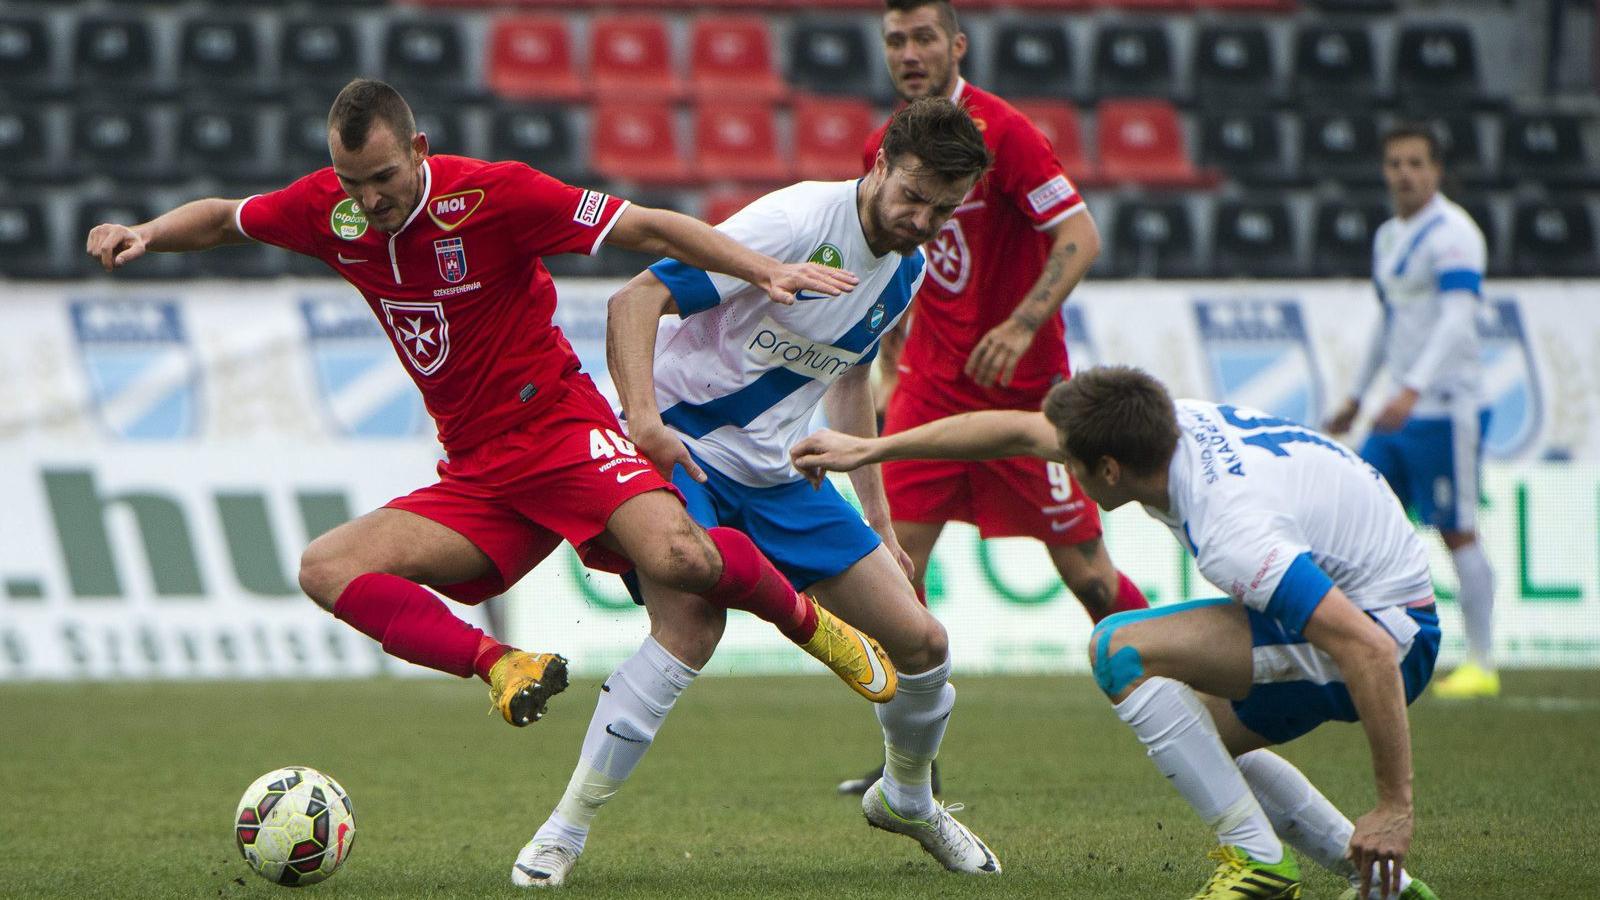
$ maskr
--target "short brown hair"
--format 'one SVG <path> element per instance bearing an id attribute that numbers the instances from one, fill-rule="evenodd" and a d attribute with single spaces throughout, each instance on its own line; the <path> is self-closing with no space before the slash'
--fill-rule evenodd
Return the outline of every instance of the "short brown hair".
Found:
<path id="1" fill-rule="evenodd" d="M 926 6 L 935 7 L 941 24 L 949 38 L 953 40 L 956 35 L 960 33 L 957 17 L 952 4 L 946 0 L 886 0 L 886 12 L 911 12 Z"/>
<path id="2" fill-rule="evenodd" d="M 349 150 L 360 150 L 369 138 L 373 124 L 378 121 L 389 127 L 402 144 L 409 143 L 415 134 L 415 121 L 410 107 L 397 91 L 385 82 L 371 79 L 354 79 L 341 90 L 330 109 L 328 125 L 330 131 L 337 130 L 341 144 Z"/>
<path id="3" fill-rule="evenodd" d="M 1408 139 L 1416 139 L 1424 141 L 1428 149 L 1430 161 L 1437 165 L 1443 163 L 1443 149 L 1437 132 L 1425 123 L 1412 121 L 1398 123 L 1385 132 L 1382 139 L 1382 147 L 1386 151 L 1393 142 Z"/>
<path id="4" fill-rule="evenodd" d="M 893 114 L 882 142 L 882 149 L 891 168 L 908 161 L 907 157 L 915 158 L 915 167 L 951 181 L 980 177 L 990 165 L 991 157 L 979 129 L 965 110 L 946 98 L 922 98 L 908 104 Z"/>
<path id="5" fill-rule="evenodd" d="M 1161 382 L 1138 368 L 1120 366 L 1084 369 L 1051 389 L 1043 403 L 1043 413 L 1060 433 L 1067 453 L 1088 467 L 1106 456 L 1116 460 L 1121 466 L 1144 476 L 1168 467 L 1180 436 L 1173 399 Z"/>

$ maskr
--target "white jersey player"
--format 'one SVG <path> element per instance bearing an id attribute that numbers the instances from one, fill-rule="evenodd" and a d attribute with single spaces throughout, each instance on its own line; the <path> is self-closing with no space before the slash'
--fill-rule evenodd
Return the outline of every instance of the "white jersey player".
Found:
<path id="1" fill-rule="evenodd" d="M 1439 644 L 1439 630 L 1424 546 L 1378 473 L 1329 437 L 1264 413 L 1194 400 L 1173 401 L 1159 382 L 1137 369 L 1096 367 L 1052 389 L 1041 413 L 1002 411 L 969 413 L 870 441 L 821 431 L 793 449 L 795 466 L 810 476 L 898 458 L 982 458 L 1028 454 L 1064 462 L 1089 496 L 1107 511 L 1137 501 L 1195 555 L 1202 574 L 1230 596 L 1114 614 L 1095 627 L 1089 649 L 1094 676 L 1159 768 L 1219 836 L 1218 869 L 1196 898 L 1299 898 L 1301 873 L 1282 840 L 1349 880 L 1360 895 L 1427 900 L 1435 895 L 1401 868 L 1412 831 L 1411 758 L 1405 707 L 1427 686 Z M 1264 748 L 1295 739 L 1328 720 L 1361 721 L 1370 738 L 1379 806 L 1352 825 L 1293 766 Z"/>
<path id="2" fill-rule="evenodd" d="M 1475 521 L 1479 497 L 1480 453 L 1490 414 L 1483 403 L 1477 321 L 1481 310 L 1486 251 L 1484 236 L 1469 214 L 1438 192 L 1440 169 L 1436 140 L 1426 128 L 1403 126 L 1385 136 L 1384 172 L 1396 214 L 1375 233 L 1373 281 L 1385 315 L 1346 404 L 1327 425 L 1335 434 L 1348 430 L 1380 366 L 1387 366 L 1397 391 L 1377 417 L 1360 454 L 1383 474 L 1407 508 L 1421 521 L 1436 528 L 1451 551 L 1458 578 L 1470 660 L 1435 687 L 1442 696 L 1494 696 L 1500 689 L 1492 658 L 1493 571 L 1477 539 Z"/>
<path id="3" fill-rule="evenodd" d="M 778 257 L 841 266 L 858 274 L 860 284 L 839 298 L 801 293 L 790 307 L 774 305 L 734 282 L 671 259 L 658 263 L 626 285 L 609 303 L 608 358 L 622 401 L 630 440 L 674 481 L 696 520 L 736 528 L 748 533 L 777 568 L 772 572 L 881 643 L 899 676 L 892 698 L 876 707 L 886 745 L 886 773 L 862 801 L 870 825 L 913 837 L 948 869 L 975 874 L 998 874 L 1000 863 L 984 843 L 932 798 L 930 772 L 954 704 L 946 632 L 918 601 L 908 578 L 909 561 L 895 540 L 880 475 L 874 467 L 851 476 L 864 513 L 859 513 L 829 484 L 816 491 L 788 465 L 788 447 L 806 433 L 820 405 L 836 428 L 864 435 L 876 433 L 869 376 L 879 340 L 904 315 L 924 272 L 921 244 L 933 237 L 986 169 L 989 158 L 977 126 L 965 111 L 943 99 L 914 103 L 897 113 L 873 169 L 860 181 L 800 184 L 764 196 L 718 227 L 728 235 Z M 710 657 L 724 627 L 722 613 L 698 597 L 629 580 L 629 587 L 650 612 L 651 637 L 607 680 L 565 797 L 518 857 L 512 880 L 523 887 L 562 884 L 582 851 L 593 819 L 641 759 L 675 700 Z M 890 673 L 862 671 L 858 690 L 872 698 Z"/>

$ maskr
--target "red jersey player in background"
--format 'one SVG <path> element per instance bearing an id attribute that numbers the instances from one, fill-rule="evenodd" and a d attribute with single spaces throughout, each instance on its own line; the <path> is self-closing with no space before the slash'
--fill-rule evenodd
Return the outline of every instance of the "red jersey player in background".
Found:
<path id="1" fill-rule="evenodd" d="M 631 444 L 552 319 L 557 294 L 541 255 L 596 251 L 604 243 L 682 260 L 749 281 L 786 304 L 802 289 L 837 294 L 855 284 L 855 276 L 818 265 L 785 265 L 748 249 L 692 218 L 570 186 L 518 162 L 491 163 L 455 156 L 431 156 L 403 97 L 382 82 L 361 79 L 343 88 L 329 114 L 331 165 L 275 192 L 239 200 L 199 199 L 139 226 L 96 225 L 86 248 L 111 271 L 150 251 L 191 251 L 255 239 L 321 259 L 362 293 L 423 396 L 448 456 L 438 467 L 440 480 L 314 539 L 302 557 L 298 581 L 310 598 L 402 659 L 463 677 L 476 674 L 489 683 L 495 706 L 513 726 L 533 722 L 566 683 L 565 660 L 553 654 L 530 654 L 501 644 L 452 614 L 424 584 L 469 605 L 501 592 L 567 539 L 589 566 L 616 572 L 636 568 L 642 580 L 676 589 L 715 608 L 748 610 L 770 621 L 861 691 L 873 671 L 859 634 L 797 593 L 743 533 L 723 527 L 704 531 L 689 518 L 679 494 Z"/>
<path id="2" fill-rule="evenodd" d="M 886 336 L 880 355 L 887 405 L 883 430 L 888 435 L 957 413 L 987 409 L 1039 410 L 1050 386 L 1069 377 L 1061 306 L 1097 256 L 1101 244 L 1096 224 L 1043 134 L 1007 102 L 964 81 L 959 70 L 968 45 L 951 4 L 942 0 L 887 0 L 882 33 L 885 57 L 897 95 L 906 102 L 928 96 L 947 97 L 964 106 L 981 128 L 995 163 L 925 250 L 928 274 L 905 321 L 903 347 Z M 1137 586 L 1115 568 L 1104 546 L 1098 512 L 1061 464 L 1028 457 L 989 461 L 896 461 L 882 467 L 897 540 L 915 563 L 918 594 L 935 544 L 947 520 L 976 524 L 983 538 L 1022 536 L 1042 541 L 1061 577 L 1095 622 L 1114 612 L 1148 606 Z M 877 772 L 839 784 L 840 792 L 858 793 L 874 780 Z M 881 128 L 867 140 L 863 161 L 870 167 L 885 131 Z"/>

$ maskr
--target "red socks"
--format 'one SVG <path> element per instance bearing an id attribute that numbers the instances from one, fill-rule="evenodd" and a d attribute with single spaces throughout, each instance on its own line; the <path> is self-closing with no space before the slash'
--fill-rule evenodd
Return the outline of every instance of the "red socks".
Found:
<path id="1" fill-rule="evenodd" d="M 802 645 L 814 635 L 817 624 L 816 614 L 809 600 L 797 593 L 789 582 L 743 532 L 728 527 L 715 527 L 707 531 L 723 559 L 723 572 L 716 585 L 701 596 L 720 608 L 748 611 L 773 624 L 790 640 Z"/>
<path id="2" fill-rule="evenodd" d="M 336 617 L 381 643 L 387 653 L 401 659 L 461 677 L 476 674 L 487 682 L 489 669 L 510 647 L 496 641 L 452 614 L 441 599 L 420 585 L 395 575 L 369 572 L 354 579 L 336 601 L 333 612 Z"/>

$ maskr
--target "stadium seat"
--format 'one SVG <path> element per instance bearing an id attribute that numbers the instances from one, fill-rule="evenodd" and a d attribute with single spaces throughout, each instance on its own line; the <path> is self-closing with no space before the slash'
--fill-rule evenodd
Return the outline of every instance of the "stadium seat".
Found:
<path id="1" fill-rule="evenodd" d="M 1008 21 L 993 30 L 993 51 L 991 65 L 991 80 L 997 93 L 1006 98 L 1043 97 L 1062 100 L 1074 96 L 1074 72 L 1071 41 L 1064 25 L 1055 21 Z"/>
<path id="2" fill-rule="evenodd" d="M 464 110 L 446 104 L 413 110 L 418 132 L 427 135 L 430 153 L 468 156 L 481 158 L 483 152 L 472 141 L 464 116 Z"/>
<path id="3" fill-rule="evenodd" d="M 855 98 L 800 97 L 794 105 L 793 129 L 797 178 L 813 180 L 842 180 L 857 177 L 863 173 L 863 155 L 866 141 L 878 124 L 874 111 L 867 101 Z"/>
<path id="4" fill-rule="evenodd" d="M 73 159 L 92 175 L 100 175 L 122 180 L 148 182 L 171 181 L 176 173 L 161 157 L 156 132 L 158 120 L 147 110 L 124 105 L 77 109 L 73 116 Z"/>
<path id="5" fill-rule="evenodd" d="M 180 69 L 186 92 L 193 90 L 212 92 L 257 94 L 263 91 L 263 59 L 260 49 L 260 37 L 254 19 L 242 18 L 203 17 L 186 21 L 182 27 L 180 58 Z"/>
<path id="6" fill-rule="evenodd" d="M 1102 178 L 1099 166 L 1085 153 L 1078 110 L 1073 104 L 1064 101 L 1024 100 L 1013 105 L 1038 128 L 1050 142 L 1069 179 L 1079 188 L 1101 184 Z"/>
<path id="7" fill-rule="evenodd" d="M 1471 114 L 1456 114 L 1432 118 L 1430 124 L 1439 142 L 1446 172 L 1450 176 L 1475 185 L 1496 184 L 1496 171 L 1485 155 L 1476 119 Z"/>
<path id="8" fill-rule="evenodd" d="M 698 18 L 693 24 L 690 78 L 691 89 L 698 101 L 721 100 L 763 102 L 770 103 L 787 98 L 788 87 L 776 71 L 772 56 L 771 38 L 766 19 L 755 16 L 719 16 Z"/>
<path id="9" fill-rule="evenodd" d="M 600 16 L 590 23 L 590 71 L 595 90 L 601 99 L 632 103 L 680 99 L 686 91 L 675 67 L 666 21 L 645 15 Z"/>
<path id="10" fill-rule="evenodd" d="M 1275 100 L 1278 79 L 1268 35 L 1264 27 L 1252 24 L 1208 25 L 1200 29 L 1196 38 L 1192 85 L 1197 102 L 1207 110 L 1224 111 L 1258 108 Z"/>
<path id="11" fill-rule="evenodd" d="M 1502 155 L 1508 176 L 1555 185 L 1585 187 L 1600 186 L 1600 172 L 1596 172 L 1584 144 L 1583 123 L 1576 116 L 1556 114 L 1523 114 L 1508 117 L 1504 125 Z"/>
<path id="12" fill-rule="evenodd" d="M 275 147 L 267 147 L 261 112 L 250 107 L 235 107 L 230 109 L 188 109 L 182 114 L 178 135 L 178 164 L 183 174 L 213 177 L 224 181 L 257 183 L 272 176 L 280 155 Z"/>
<path id="13" fill-rule="evenodd" d="M 182 261 L 188 275 L 231 279 L 274 277 L 284 273 L 290 258 L 301 256 L 267 244 L 252 241 L 247 243 L 221 246 L 201 253 L 185 254 Z"/>
<path id="14" fill-rule="evenodd" d="M 326 104 L 330 103 L 336 91 L 351 79 L 370 72 L 370 61 L 363 58 L 362 43 L 358 39 L 354 24 L 350 20 L 339 18 L 290 19 L 281 32 L 279 51 L 281 77 L 287 87 Z"/>
<path id="15" fill-rule="evenodd" d="M 713 102 L 700 104 L 695 113 L 695 173 L 704 182 L 725 181 L 772 184 L 785 183 L 792 180 L 793 164 L 779 152 L 773 110 L 770 105 L 755 103 L 730 103 Z"/>
<path id="16" fill-rule="evenodd" d="M 1594 277 L 1600 274 L 1600 258 L 1595 245 L 1595 229 L 1592 213 L 1588 206 L 1578 201 L 1525 202 L 1516 209 L 1513 236 L 1512 268 L 1520 276 Z"/>
<path id="17" fill-rule="evenodd" d="M 383 43 L 383 68 L 385 79 L 404 94 L 443 100 L 481 96 L 482 92 L 469 82 L 463 36 L 457 23 L 450 19 L 417 19 L 395 18 L 388 22 Z"/>
<path id="18" fill-rule="evenodd" d="M 1120 277 L 1193 277 L 1200 273 L 1198 251 L 1188 209 L 1181 200 L 1161 201 L 1125 201 L 1118 206 L 1114 215 L 1112 273 Z"/>
<path id="19" fill-rule="evenodd" d="M 1377 229 L 1391 214 L 1382 201 L 1363 202 L 1345 198 L 1324 201 L 1316 210 L 1312 239 L 1311 273 L 1319 277 L 1353 277 L 1370 278 L 1372 274 L 1373 240 Z"/>
<path id="20" fill-rule="evenodd" d="M 0 16 L 0 82 L 5 85 L 9 100 L 60 93 L 66 87 L 55 78 L 54 57 L 51 35 L 43 18 L 19 15 Z"/>
<path id="21" fill-rule="evenodd" d="M 1096 82 L 1095 89 L 1099 96 L 1147 96 L 1172 97 L 1173 91 L 1172 51 L 1166 29 L 1162 25 L 1146 24 L 1112 24 L 1102 28 L 1097 35 L 1095 63 Z"/>
<path id="22" fill-rule="evenodd" d="M 563 102 L 581 99 L 588 93 L 579 76 L 573 56 L 566 18 L 556 15 L 503 16 L 495 21 L 491 28 L 487 79 L 491 90 L 501 98 L 541 102 Z"/>
<path id="23" fill-rule="evenodd" d="M 147 222 L 158 213 L 147 199 L 136 197 L 108 198 L 98 197 L 80 202 L 73 213 L 73 228 L 71 246 L 72 261 L 69 267 L 76 277 L 87 277 L 103 274 L 104 270 L 98 260 L 79 251 L 90 230 L 102 223 L 132 225 Z M 127 266 L 117 271 L 116 278 L 147 279 L 170 278 L 177 274 L 182 254 L 149 253 L 135 265 Z"/>
<path id="24" fill-rule="evenodd" d="M 1325 113 L 1304 117 L 1301 128 L 1301 169 L 1305 176 L 1317 181 L 1332 180 L 1350 186 L 1377 188 L 1381 186 L 1381 151 L 1376 121 L 1368 114 Z"/>
<path id="25" fill-rule="evenodd" d="M 1198 0 L 1197 5 L 1199 9 L 1223 12 L 1241 12 L 1286 13 L 1294 11 L 1298 5 L 1298 0 Z"/>
<path id="26" fill-rule="evenodd" d="M 328 108 L 308 104 L 290 109 L 285 115 L 282 126 L 283 164 L 276 179 L 285 183 L 331 165 L 327 128 Z"/>
<path id="27" fill-rule="evenodd" d="M 654 185 L 681 185 L 692 181 L 692 174 L 683 160 L 672 110 L 660 103 L 617 103 L 595 105 L 591 113 L 591 161 L 596 173 L 607 179 L 633 184 Z"/>
<path id="28" fill-rule="evenodd" d="M 757 199 L 764 195 L 767 191 L 748 189 L 732 189 L 707 192 L 704 198 L 701 215 L 702 220 L 714 225 L 719 224 Z"/>
<path id="29" fill-rule="evenodd" d="M 1441 111 L 1463 110 L 1481 99 L 1476 49 L 1472 34 L 1464 25 L 1439 23 L 1408 26 L 1401 30 L 1397 44 L 1395 67 L 1396 99 L 1402 108 L 1419 114 L 1434 115 Z"/>
<path id="30" fill-rule="evenodd" d="M 73 71 L 76 77 L 79 90 L 110 96 L 126 97 L 130 95 L 146 98 L 171 92 L 171 84 L 158 81 L 154 40 L 151 25 L 142 19 L 118 16 L 85 15 L 77 22 Z"/>
<path id="31" fill-rule="evenodd" d="M 1195 0 L 1101 0 L 1097 5 L 1136 12 L 1167 11 L 1181 13 L 1192 12 L 1196 5 Z"/>
<path id="32" fill-rule="evenodd" d="M 496 109 L 490 127 L 490 158 L 497 160 L 519 160 L 568 183 L 584 181 L 587 174 L 579 162 L 574 133 L 569 114 L 562 106 L 517 106 Z"/>
<path id="33" fill-rule="evenodd" d="M 44 278 L 65 274 L 54 256 L 55 249 L 45 209 L 39 202 L 0 196 L 0 277 L 23 278 Z"/>
<path id="34" fill-rule="evenodd" d="M 1304 275 L 1304 267 L 1298 257 L 1293 220 L 1286 204 L 1280 200 L 1224 200 L 1215 206 L 1212 217 L 1213 248 L 1210 274 L 1221 277 L 1291 278 Z"/>
<path id="35" fill-rule="evenodd" d="M 1213 183 L 1215 179 L 1194 166 L 1187 151 L 1176 109 L 1164 100 L 1106 100 L 1098 108 L 1098 154 L 1101 175 L 1107 182 L 1143 184 L 1154 187 L 1190 187 Z"/>
<path id="36" fill-rule="evenodd" d="M 1309 0 L 1310 4 L 1321 10 L 1331 13 L 1357 13 L 1366 14 L 1392 12 L 1398 7 L 1398 0 Z"/>
<path id="37" fill-rule="evenodd" d="M 1487 196 L 1480 193 L 1466 193 L 1449 196 L 1451 200 L 1461 206 L 1479 227 L 1485 238 L 1487 253 L 1490 266 L 1494 267 L 1501 250 L 1500 230 L 1497 224 L 1497 219 Z"/>
<path id="38" fill-rule="evenodd" d="M 1339 26 L 1314 24 L 1302 28 L 1295 38 L 1294 84 L 1295 96 L 1299 106 L 1323 109 L 1369 110 L 1378 95 L 1372 40 L 1368 32 L 1359 26 Z"/>
<path id="39" fill-rule="evenodd" d="M 788 40 L 789 60 L 789 83 L 797 88 L 823 94 L 869 95 L 872 85 L 872 73 L 883 67 L 882 61 L 869 52 L 866 34 L 859 25 L 845 21 L 824 19 L 811 21 L 796 21 L 791 27 Z"/>
<path id="40" fill-rule="evenodd" d="M 25 184 L 57 179 L 64 175 L 57 154 L 53 153 L 42 110 L 30 105 L 0 108 L 0 158 L 6 162 L 0 169 L 0 181 Z"/>
<path id="41" fill-rule="evenodd" d="M 1284 185 L 1300 181 L 1297 173 L 1286 160 L 1278 117 L 1272 114 L 1240 112 L 1211 115 L 1203 121 L 1201 129 L 1201 163 L 1219 169 L 1230 177 L 1246 183 L 1267 185 L 1271 184 Z"/>

